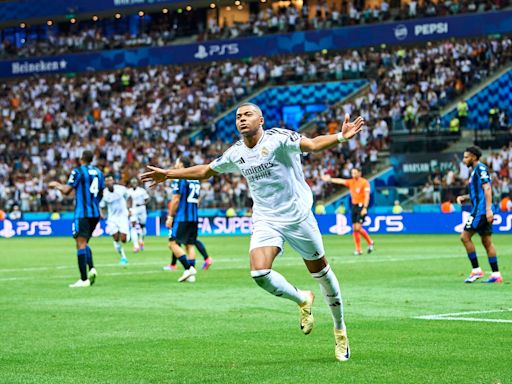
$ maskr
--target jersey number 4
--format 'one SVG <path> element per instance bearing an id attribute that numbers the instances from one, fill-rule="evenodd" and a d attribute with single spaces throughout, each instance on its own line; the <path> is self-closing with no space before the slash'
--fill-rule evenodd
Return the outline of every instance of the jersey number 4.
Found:
<path id="1" fill-rule="evenodd" d="M 94 197 L 97 197 L 99 190 L 98 182 L 98 178 L 94 177 L 96 178 L 93 178 L 92 182 L 91 182 L 89 190 L 92 195 L 94 195 Z"/>
<path id="2" fill-rule="evenodd" d="M 187 202 L 189 203 L 193 203 L 197 204 L 198 202 L 200 187 L 200 185 L 198 184 L 191 184 L 190 187 L 190 192 L 187 198 Z"/>

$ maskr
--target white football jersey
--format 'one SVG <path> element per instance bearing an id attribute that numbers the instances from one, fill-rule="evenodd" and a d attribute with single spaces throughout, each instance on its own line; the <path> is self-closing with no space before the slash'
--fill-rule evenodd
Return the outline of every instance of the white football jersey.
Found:
<path id="1" fill-rule="evenodd" d="M 100 203 L 100 207 L 104 208 L 107 207 L 108 213 L 108 217 L 110 218 L 114 216 L 127 216 L 128 214 L 127 204 L 126 200 L 128 196 L 127 192 L 127 188 L 121 185 L 114 185 L 114 189 L 113 192 L 109 191 L 106 187 L 103 192 L 103 197 Z"/>
<path id="2" fill-rule="evenodd" d="M 144 206 L 145 206 L 145 200 L 151 197 L 149 195 L 147 192 L 144 188 L 139 187 L 135 188 L 137 189 L 129 188 L 128 193 L 132 200 L 132 202 L 135 207 Z"/>
<path id="3" fill-rule="evenodd" d="M 255 147 L 249 148 L 240 140 L 233 145 L 220 157 L 212 162 L 210 166 L 214 171 L 222 173 L 239 171 L 247 180 L 254 203 L 253 208 L 253 221 L 259 220 L 276 222 L 285 224 L 301 222 L 307 218 L 313 202 L 312 192 L 307 184 L 303 173 L 300 155 L 300 140 L 302 136 L 296 132 L 279 128 L 273 128 L 265 132 Z"/>

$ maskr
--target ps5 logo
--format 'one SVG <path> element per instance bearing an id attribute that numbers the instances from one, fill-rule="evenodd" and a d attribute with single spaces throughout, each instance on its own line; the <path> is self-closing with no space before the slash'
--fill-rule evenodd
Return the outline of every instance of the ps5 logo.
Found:
<path id="1" fill-rule="evenodd" d="M 402 221 L 404 216 L 398 215 L 392 215 L 390 216 L 376 216 L 373 220 L 373 225 L 367 229 L 371 232 L 378 232 L 381 228 L 382 225 L 385 232 L 402 232 L 404 229 L 404 225 Z M 367 215 L 364 225 L 371 225 L 371 219 Z"/>
<path id="2" fill-rule="evenodd" d="M 394 29 L 394 34 L 396 39 L 398 40 L 402 40 L 406 39 L 408 34 L 408 30 L 406 26 L 403 24 L 398 24 Z"/>
<path id="3" fill-rule="evenodd" d="M 202 60 L 209 57 L 216 56 L 222 56 L 235 55 L 239 53 L 240 51 L 238 43 L 231 43 L 227 44 L 213 44 L 208 46 L 202 45 L 198 45 L 198 49 L 194 56 L 197 59 Z"/>
<path id="4" fill-rule="evenodd" d="M 0 231 L 0 237 L 8 238 L 16 236 L 48 236 L 52 234 L 52 227 L 50 221 L 17 221 L 3 220 L 3 227 Z"/>

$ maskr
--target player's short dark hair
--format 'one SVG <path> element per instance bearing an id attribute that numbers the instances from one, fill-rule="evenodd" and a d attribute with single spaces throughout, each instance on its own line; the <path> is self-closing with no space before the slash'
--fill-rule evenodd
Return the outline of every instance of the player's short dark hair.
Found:
<path id="1" fill-rule="evenodd" d="M 362 173 L 361 169 L 358 167 L 353 167 L 352 170 L 355 170 L 359 172 L 360 173 Z"/>
<path id="2" fill-rule="evenodd" d="M 252 107 L 257 110 L 258 113 L 262 116 L 263 116 L 263 114 L 259 106 L 253 103 L 247 102 L 245 103 L 243 103 L 237 106 L 237 109 L 242 108 L 240 107 L 248 106 Z"/>
<path id="3" fill-rule="evenodd" d="M 93 152 L 89 150 L 86 150 L 82 152 L 81 158 L 85 163 L 90 164 L 92 161 L 94 156 Z"/>
<path id="4" fill-rule="evenodd" d="M 470 153 L 474 155 L 477 159 L 478 161 L 482 155 L 482 151 L 476 146 L 470 146 L 465 149 L 465 151 Z"/>
<path id="5" fill-rule="evenodd" d="M 110 178 L 115 179 L 113 174 L 108 174 L 105 176 L 105 180 Z"/>
<path id="6" fill-rule="evenodd" d="M 187 168 L 191 166 L 191 161 L 189 157 L 185 156 L 180 156 L 179 160 L 183 165 L 186 169 Z"/>

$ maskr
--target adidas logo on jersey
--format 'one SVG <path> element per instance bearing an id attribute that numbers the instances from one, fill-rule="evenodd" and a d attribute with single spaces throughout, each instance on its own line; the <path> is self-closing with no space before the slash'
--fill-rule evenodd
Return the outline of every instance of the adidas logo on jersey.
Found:
<path id="1" fill-rule="evenodd" d="M 242 156 L 238 161 L 235 162 L 238 164 L 244 164 L 245 162 L 245 161 Z"/>

